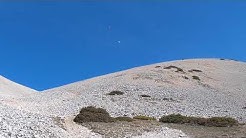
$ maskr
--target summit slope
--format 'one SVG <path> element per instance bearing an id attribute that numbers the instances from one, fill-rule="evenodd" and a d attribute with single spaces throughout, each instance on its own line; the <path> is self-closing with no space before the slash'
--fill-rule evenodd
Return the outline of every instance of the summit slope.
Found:
<path id="1" fill-rule="evenodd" d="M 74 123 L 73 119 L 79 112 L 82 107 L 91 106 L 101 107 L 107 110 L 112 117 L 123 116 L 127 116 L 132 117 L 138 115 L 152 116 L 159 119 L 161 116 L 176 113 L 189 116 L 209 117 L 218 116 L 226 116 L 234 118 L 242 123 L 246 123 L 246 63 L 231 60 L 213 59 L 191 59 L 189 60 L 183 60 L 159 63 L 135 68 L 93 78 L 40 92 L 33 92 L 33 90 L 23 87 L 1 77 L 1 88 L 3 91 L 2 95 L 14 95 L 18 92 L 21 95 L 9 98 L 3 98 L 0 102 L 0 108 L 2 112 L 0 118 L 0 123 L 7 124 L 1 126 L 6 132 L 0 132 L 0 136 L 6 137 L 11 136 L 16 136 L 20 133 L 25 137 L 31 137 L 36 135 L 40 137 L 69 137 L 73 138 L 92 137 L 104 137 L 99 134 L 95 133 L 83 126 Z M 184 138 L 189 137 L 180 130 L 170 129 L 163 125 L 154 132 L 147 132 L 139 137 L 160 136 L 167 136 L 175 138 L 181 136 Z M 124 95 L 108 95 L 113 91 L 121 91 Z M 34 125 L 36 130 L 32 131 L 25 126 L 32 127 Z M 20 120 L 19 125 L 13 125 Z"/>
<path id="2" fill-rule="evenodd" d="M 237 119 L 241 122 L 246 122 L 246 113 L 244 107 L 246 107 L 246 103 L 245 99 L 246 95 L 246 63 L 229 60 L 211 59 L 193 59 L 191 60 L 184 60 L 160 63 L 131 69 L 78 82 L 45 91 L 41 93 L 36 93 L 29 96 L 22 100 L 25 107 L 31 106 L 34 101 L 36 106 L 32 111 L 38 112 L 42 111 L 46 114 L 50 114 L 64 116 L 75 115 L 81 107 L 90 106 L 95 106 L 107 109 L 112 116 L 121 116 L 125 115 L 129 116 L 140 115 L 146 115 L 158 118 L 163 115 L 178 113 L 185 115 L 189 115 L 206 117 L 217 116 L 229 116 Z M 108 93 L 115 90 L 122 91 L 123 95 L 110 96 Z M 151 97 L 143 97 L 140 95 L 148 95 Z M 195 75 L 200 79 L 194 78 Z"/>
<path id="3" fill-rule="evenodd" d="M 31 94 L 37 92 L 37 91 L 27 87 L 14 82 L 0 75 L 0 96 L 21 96 Z"/>

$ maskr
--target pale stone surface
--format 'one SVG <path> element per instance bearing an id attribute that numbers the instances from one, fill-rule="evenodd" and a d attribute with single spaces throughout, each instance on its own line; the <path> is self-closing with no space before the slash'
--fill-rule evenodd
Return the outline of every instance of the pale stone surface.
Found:
<path id="1" fill-rule="evenodd" d="M 62 129 L 50 118 L 55 117 L 70 117 L 78 114 L 80 108 L 87 106 L 93 106 L 105 108 L 113 116 L 121 116 L 125 115 L 129 116 L 142 115 L 152 116 L 158 118 L 164 115 L 175 113 L 179 113 L 185 115 L 199 116 L 203 117 L 220 116 L 227 116 L 235 118 L 241 122 L 246 122 L 246 113 L 244 107 L 246 107 L 246 103 L 245 99 L 246 95 L 246 65 L 245 63 L 228 60 L 210 59 L 195 59 L 191 60 L 185 60 L 161 63 L 135 68 L 128 70 L 98 77 L 52 89 L 39 93 L 25 87 L 17 87 L 14 83 L 10 82 L 4 78 L 0 78 L 0 108 L 1 116 L 0 123 L 2 128 L 0 134 L 4 137 L 12 137 L 12 135 L 23 135 L 26 137 L 31 137 L 34 135 L 37 137 L 62 137 L 89 136 L 101 137 L 86 128 L 75 124 L 69 124 L 73 121 L 63 123 L 67 127 L 67 131 Z M 147 132 L 142 137 L 155 135 L 158 136 L 164 134 L 187 136 L 181 132 L 170 129 L 164 129 L 163 131 L 157 132 Z M 121 95 L 111 96 L 106 94 L 114 90 L 120 90 L 126 94 Z M 185 72 L 176 72 L 176 69 L 163 69 L 171 65 L 181 68 Z M 31 131 L 24 126 L 27 124 L 35 124 L 35 125 L 28 125 L 37 131 Z M 193 69 L 197 69 L 203 72 L 188 72 Z M 142 93 L 152 97 L 147 98 L 141 97 Z M 193 79 L 192 76 L 198 76 L 200 81 Z M 24 120 L 21 124 L 16 120 Z M 20 91 L 22 94 L 15 94 Z M 17 131 L 20 127 L 22 131 Z M 13 115 L 9 114 L 13 111 Z"/>

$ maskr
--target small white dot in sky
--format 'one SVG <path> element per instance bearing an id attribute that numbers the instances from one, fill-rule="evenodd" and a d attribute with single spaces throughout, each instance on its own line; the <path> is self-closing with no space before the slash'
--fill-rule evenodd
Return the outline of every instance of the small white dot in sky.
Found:
<path id="1" fill-rule="evenodd" d="M 108 28 L 108 30 L 111 30 L 111 25 L 109 25 Z"/>
<path id="2" fill-rule="evenodd" d="M 120 44 L 121 42 L 122 41 L 118 41 L 116 42 Z"/>

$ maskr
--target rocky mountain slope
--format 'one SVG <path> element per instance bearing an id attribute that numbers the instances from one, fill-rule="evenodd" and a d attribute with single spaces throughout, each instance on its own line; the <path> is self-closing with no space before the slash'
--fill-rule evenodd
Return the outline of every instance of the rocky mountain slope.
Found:
<path id="1" fill-rule="evenodd" d="M 17 96 L 26 95 L 37 92 L 38 91 L 36 91 L 32 89 L 19 84 L 7 79 L 8 78 L 6 78 L 2 76 L 0 76 L 0 96 L 4 95 L 7 96 L 15 96 L 13 97 Z"/>
<path id="2" fill-rule="evenodd" d="M 1 86 L 9 86 L 0 81 L 0 88 L 2 92 L 0 96 L 3 97 L 1 101 L 0 108 L 7 111 L 2 114 L 0 119 L 8 120 L 6 118 L 10 116 L 8 112 L 14 110 L 18 117 L 30 124 L 38 124 L 37 128 L 43 131 L 47 132 L 47 137 L 53 137 L 50 135 L 57 135 L 54 137 L 79 137 L 84 136 L 93 137 L 91 136 L 100 137 L 100 135 L 93 133 L 86 128 L 73 123 L 72 118 L 78 113 L 80 108 L 87 106 L 93 106 L 105 108 L 112 116 L 128 116 L 145 115 L 159 118 L 163 115 L 175 113 L 179 113 L 183 115 L 204 117 L 225 116 L 236 118 L 241 123 L 246 123 L 246 64 L 242 62 L 218 59 L 193 59 L 191 60 L 184 60 L 160 63 L 131 69 L 94 78 L 51 89 L 38 93 L 30 93 L 30 90 L 18 89 L 11 85 L 9 89 Z M 182 132 L 164 129 L 163 134 L 172 132 L 172 137 L 177 137 L 181 135 L 185 137 Z M 30 95 L 19 94 L 13 98 L 9 98 L 4 95 L 11 93 L 15 94 L 17 90 L 22 90 Z M 123 95 L 108 95 L 113 91 L 122 91 Z M 9 127 L 14 127 L 14 123 L 10 120 Z M 7 132 L 4 136 L 9 136 Z M 29 133 L 35 132 L 28 130 Z M 43 120 L 49 120 L 48 123 Z M 17 132 L 13 135 L 19 134 Z M 27 131 L 25 128 L 23 131 Z M 15 116 L 10 117 L 15 118 Z M 38 122 L 43 122 L 44 124 Z"/>

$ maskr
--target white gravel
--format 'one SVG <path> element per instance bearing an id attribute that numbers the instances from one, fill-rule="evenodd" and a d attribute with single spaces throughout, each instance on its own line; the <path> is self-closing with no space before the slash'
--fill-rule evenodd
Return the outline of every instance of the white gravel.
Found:
<path id="1" fill-rule="evenodd" d="M 164 127 L 160 130 L 162 131 L 154 132 L 146 132 L 144 133 L 140 136 L 134 136 L 131 138 L 188 138 L 188 136 L 181 131 L 179 130 L 172 129 L 165 127 Z"/>
<path id="2" fill-rule="evenodd" d="M 19 96 L 7 97 L 5 93 L 0 98 L 2 105 L 18 109 L 18 110 L 46 117 L 54 116 L 65 117 L 75 116 L 78 113 L 80 108 L 91 105 L 105 108 L 113 116 L 121 116 L 125 115 L 129 116 L 142 115 L 152 116 L 158 118 L 164 115 L 175 113 L 179 113 L 185 115 L 208 117 L 215 116 L 228 116 L 236 118 L 241 122 L 246 122 L 246 111 L 242 108 L 246 106 L 245 100 L 246 94 L 246 67 L 245 63 L 227 60 L 211 59 L 195 59 L 193 60 L 187 60 L 162 63 L 140 67 L 87 80 L 48 90 L 41 93 L 28 93 L 28 97 L 23 94 Z M 170 129 L 158 133 L 154 132 L 143 134 L 147 136 L 166 134 L 167 136 L 170 132 L 170 137 L 179 133 Z M 114 90 L 119 90 L 126 93 L 120 96 L 110 96 L 106 94 Z M 174 69 L 163 69 L 170 65 L 176 66 L 183 69 L 185 73 L 178 72 Z M 58 129 L 52 130 L 54 135 L 58 133 L 65 136 L 65 132 L 59 133 Z M 144 98 L 139 95 L 146 94 L 152 96 L 149 98 Z M 188 72 L 192 69 L 198 69 L 203 72 Z M 192 79 L 192 76 L 197 76 L 201 79 L 200 81 Z M 86 131 L 87 134 L 93 134 L 89 131 Z M 184 79 L 184 76 L 188 77 L 190 79 Z"/>
<path id="3" fill-rule="evenodd" d="M 21 96 L 31 94 L 37 92 L 37 91 L 24 86 L 16 83 L 10 80 L 9 80 L 4 77 L 0 75 L 0 95 L 8 96 L 12 96 L 16 97 L 17 96 Z"/>
<path id="4" fill-rule="evenodd" d="M 0 105 L 0 137 L 8 138 L 21 137 L 37 137 L 41 138 L 50 137 L 57 137 L 68 136 L 64 130 L 54 124 L 51 118 L 36 114 L 28 113 L 24 111 L 17 110 L 10 107 Z"/>
<path id="5" fill-rule="evenodd" d="M 71 122 L 66 124 L 62 127 L 58 124 L 61 122 L 58 122 L 54 119 L 55 117 L 40 115 L 41 114 L 30 113 L 25 111 L 12 108 L 5 105 L 0 104 L 0 137 L 3 138 L 63 138 L 65 137 L 70 138 L 68 137 L 75 138 L 100 138 L 100 135 L 92 133 L 91 131 L 86 128 L 79 125 L 78 125 L 73 124 L 71 127 L 70 124 L 74 122 Z"/>

